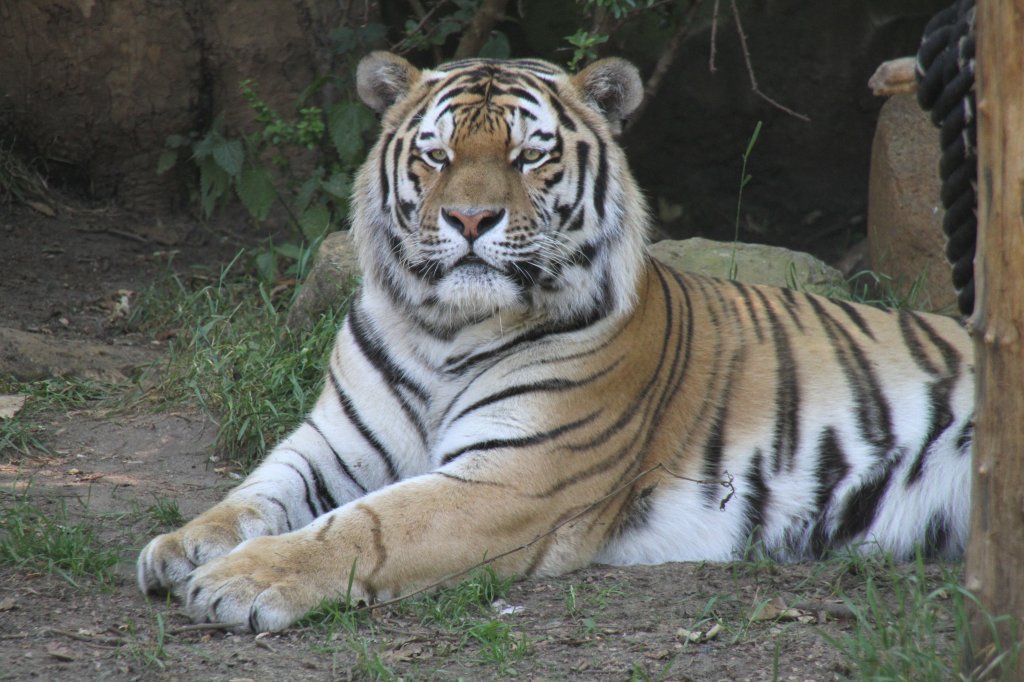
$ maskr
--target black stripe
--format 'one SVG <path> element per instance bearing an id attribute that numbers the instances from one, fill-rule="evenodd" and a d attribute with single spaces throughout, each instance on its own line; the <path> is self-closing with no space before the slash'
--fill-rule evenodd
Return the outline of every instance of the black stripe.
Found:
<path id="1" fill-rule="evenodd" d="M 876 340 L 873 333 L 860 313 L 852 304 L 844 301 L 829 299 L 832 304 L 840 308 L 859 329 L 864 334 L 872 340 Z"/>
<path id="2" fill-rule="evenodd" d="M 384 382 L 416 430 L 422 442 L 426 443 L 428 436 L 420 415 L 409 403 L 405 396 L 400 392 L 399 387 L 404 387 L 419 399 L 425 403 L 428 397 L 425 389 L 414 382 L 393 362 L 385 347 L 376 340 L 371 338 L 362 321 L 361 305 L 357 301 L 350 309 L 347 322 L 358 347 L 362 353 L 380 374 Z"/>
<path id="3" fill-rule="evenodd" d="M 592 314 L 568 321 L 563 325 L 555 325 L 539 327 L 529 331 L 497 347 L 476 353 L 467 353 L 449 357 L 445 362 L 444 371 L 449 374 L 459 374 L 476 365 L 502 355 L 519 346 L 536 342 L 546 337 L 572 333 L 585 329 L 601 319 L 602 315 Z"/>
<path id="4" fill-rule="evenodd" d="M 782 288 L 781 291 L 782 295 L 788 305 L 784 306 L 799 331 L 804 332 L 804 326 L 797 313 L 798 305 L 793 289 L 788 288 Z"/>
<path id="5" fill-rule="evenodd" d="M 879 456 L 883 456 L 893 446 L 894 438 L 892 432 L 891 410 L 863 350 L 858 346 L 849 333 L 839 322 L 829 315 L 818 298 L 808 295 L 807 299 L 819 319 L 826 334 L 832 343 L 833 349 L 853 392 L 860 430 L 863 438 L 879 449 Z"/>
<path id="6" fill-rule="evenodd" d="M 749 290 L 759 298 L 766 318 L 770 327 L 776 352 L 776 408 L 775 431 L 773 439 L 773 471 L 779 473 L 784 463 L 791 472 L 796 465 L 796 456 L 799 446 L 799 408 L 801 399 L 795 361 L 788 336 L 783 325 L 761 289 L 754 287 Z"/>
<path id="7" fill-rule="evenodd" d="M 964 425 L 957 439 L 957 448 L 961 454 L 969 454 L 971 445 L 973 440 L 974 421 L 970 421 Z"/>
<path id="8" fill-rule="evenodd" d="M 541 103 L 534 95 L 533 93 L 526 89 L 521 87 L 515 87 L 513 86 L 504 91 L 507 94 L 520 99 L 528 101 L 536 105 L 540 105 Z"/>
<path id="9" fill-rule="evenodd" d="M 758 342 L 764 342 L 764 337 L 760 320 L 757 311 L 754 307 L 752 298 L 750 294 L 751 289 L 742 284 L 734 281 L 728 282 L 737 290 L 739 299 L 742 300 L 754 329 L 756 337 Z M 734 306 L 737 305 L 736 300 L 733 299 Z"/>
<path id="10" fill-rule="evenodd" d="M 897 460 L 886 463 L 878 473 L 866 483 L 849 495 L 840 516 L 840 520 L 834 538 L 834 544 L 841 545 L 870 528 L 876 516 L 879 504 L 888 487 Z"/>
<path id="11" fill-rule="evenodd" d="M 572 132 L 577 130 L 575 123 L 568 115 L 565 109 L 559 101 L 559 95 L 552 89 L 552 93 L 548 100 L 549 103 L 555 111 L 559 121 L 559 125 Z"/>
<path id="12" fill-rule="evenodd" d="M 707 480 L 720 480 L 722 475 L 721 463 L 724 452 L 724 430 L 729 401 L 726 399 L 721 401 L 709 429 L 709 434 L 704 446 L 702 455 L 703 463 L 703 477 Z M 716 486 L 703 486 L 702 492 L 707 506 L 715 506 L 719 494 Z"/>
<path id="13" fill-rule="evenodd" d="M 379 177 L 381 197 L 381 212 L 387 213 L 388 206 L 387 202 L 391 191 L 387 171 L 387 147 L 380 152 L 379 171 Z"/>
<path id="14" fill-rule="evenodd" d="M 492 450 L 502 448 L 519 448 L 548 442 L 576 429 L 583 427 L 591 422 L 600 414 L 600 410 L 578 420 L 561 425 L 548 431 L 516 438 L 502 439 L 492 439 L 471 444 L 444 455 L 440 460 L 443 467 L 467 452 Z"/>
<path id="15" fill-rule="evenodd" d="M 464 409 L 449 421 L 449 425 L 470 413 L 488 405 L 513 397 L 530 393 L 553 392 L 568 390 L 584 386 L 606 375 L 620 363 L 617 361 L 596 373 L 578 380 L 571 380 L 563 378 L 556 378 L 538 381 L 509 387 L 481 399 Z"/>
<path id="16" fill-rule="evenodd" d="M 278 498 L 262 492 L 258 492 L 256 495 L 279 507 L 284 514 L 286 524 L 286 528 L 289 532 L 293 530 L 293 527 L 288 510 L 285 504 Z"/>
<path id="17" fill-rule="evenodd" d="M 940 377 L 929 385 L 930 420 L 928 433 L 907 473 L 905 485 L 910 486 L 919 480 L 923 472 L 927 456 L 936 440 L 952 425 L 954 417 L 951 405 L 953 388 L 959 367 L 959 354 L 943 339 L 918 315 L 902 310 L 899 315 L 900 327 L 904 342 L 916 364 L 931 375 Z M 945 368 L 937 368 L 930 360 L 912 325 L 924 332 L 935 347 L 939 348 L 945 363 Z"/>
<path id="18" fill-rule="evenodd" d="M 350 397 L 343 391 L 333 367 L 330 367 L 328 374 L 343 411 L 348 419 L 366 441 L 378 454 L 387 468 L 389 476 L 392 481 L 397 481 L 399 477 L 393 459 L 379 439 L 359 417 Z"/>
<path id="19" fill-rule="evenodd" d="M 811 532 L 811 550 L 814 557 L 821 557 L 831 547 L 827 525 L 827 515 L 836 487 L 848 475 L 850 468 L 833 428 L 828 426 L 819 438 L 815 477 L 818 482 L 815 500 L 815 510 L 817 520 Z"/>
<path id="20" fill-rule="evenodd" d="M 339 504 L 328 489 L 323 478 L 318 469 L 313 462 L 307 460 L 314 483 L 314 490 L 321 507 L 325 512 L 337 508 Z"/>
<path id="21" fill-rule="evenodd" d="M 644 400 L 629 401 L 628 406 L 613 423 L 596 434 L 589 440 L 569 447 L 575 451 L 591 449 L 605 443 L 611 436 L 619 431 L 628 423 L 644 408 L 652 402 L 654 387 L 661 377 L 663 369 L 667 363 L 667 357 L 673 331 L 675 306 L 673 305 L 669 282 L 665 277 L 660 264 L 655 271 L 665 299 L 665 323 L 656 367 L 642 388 L 635 393 Z M 682 292 L 686 301 L 686 309 L 688 317 L 687 336 L 684 344 L 676 344 L 670 376 L 674 377 L 681 347 L 686 351 L 683 362 L 684 374 L 689 362 L 690 340 L 692 332 L 692 310 L 687 293 L 684 288 Z M 670 398 L 679 382 L 666 382 L 662 389 L 662 404 L 666 396 Z M 672 270 L 673 275 L 679 276 Z"/>
<path id="22" fill-rule="evenodd" d="M 358 487 L 363 494 L 368 492 L 367 488 L 360 483 L 355 477 L 341 456 L 335 449 L 321 429 L 310 416 L 306 418 L 306 422 L 319 435 L 333 455 L 341 470 L 348 479 Z M 289 450 L 304 458 L 303 454 L 296 450 L 289 448 Z"/>
<path id="23" fill-rule="evenodd" d="M 925 536 L 922 549 L 925 558 L 937 558 L 942 556 L 945 552 L 949 544 L 951 534 L 950 523 L 942 514 L 934 514 L 930 519 L 925 531 Z"/>
<path id="24" fill-rule="evenodd" d="M 306 477 L 299 469 L 290 463 L 286 462 L 282 462 L 283 465 L 293 470 L 299 477 L 303 483 L 305 491 L 305 503 L 309 511 L 312 518 L 317 518 L 321 513 L 314 504 L 311 491 Z M 296 452 L 308 465 L 309 463 L 300 453 Z"/>
<path id="25" fill-rule="evenodd" d="M 598 145 L 598 167 L 596 176 L 594 180 L 593 203 L 597 211 L 599 220 L 603 221 L 605 216 L 605 203 L 608 180 L 608 170 L 607 147 L 604 141 L 598 135 L 596 138 Z"/>
<path id="26" fill-rule="evenodd" d="M 764 513 L 770 498 L 770 491 L 765 481 L 764 472 L 763 454 L 761 450 L 756 449 L 750 465 L 744 474 L 746 485 L 744 497 L 746 504 L 744 512 L 746 519 L 746 529 L 744 536 L 750 539 L 752 543 L 756 543 L 763 527 L 764 521 Z"/>

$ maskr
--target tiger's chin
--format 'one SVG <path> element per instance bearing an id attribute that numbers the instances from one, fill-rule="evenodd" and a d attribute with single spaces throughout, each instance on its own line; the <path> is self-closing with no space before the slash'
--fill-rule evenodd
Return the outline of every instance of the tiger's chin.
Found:
<path id="1" fill-rule="evenodd" d="M 526 313 L 527 307 L 520 286 L 506 275 L 483 264 L 473 264 L 458 267 L 447 274 L 436 285 L 435 294 L 439 303 L 448 308 L 453 318 L 452 322 L 475 322 L 503 313 Z"/>

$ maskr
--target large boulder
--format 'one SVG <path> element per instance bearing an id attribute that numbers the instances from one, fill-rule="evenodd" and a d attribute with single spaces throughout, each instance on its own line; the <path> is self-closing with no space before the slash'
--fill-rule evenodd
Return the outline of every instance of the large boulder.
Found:
<path id="1" fill-rule="evenodd" d="M 332 308 L 336 309 L 343 305 L 358 283 L 361 273 L 351 232 L 347 230 L 332 233 L 323 240 L 318 250 L 310 271 L 289 311 L 287 323 L 289 329 L 306 330 L 311 329 L 317 318 Z"/>
<path id="2" fill-rule="evenodd" d="M 848 293 L 848 285 L 842 273 L 809 254 L 780 247 L 732 242 L 721 242 L 698 238 L 681 240 L 666 240 L 655 243 L 650 248 L 651 253 L 661 261 L 684 272 L 691 272 L 726 279 L 731 279 L 748 284 L 760 284 L 779 287 L 787 287 L 828 296 L 842 296 Z"/>
<path id="3" fill-rule="evenodd" d="M 844 295 L 849 291 L 842 273 L 808 254 L 778 247 L 750 244 L 717 242 L 700 238 L 683 240 L 665 240 L 650 246 L 651 253 L 660 260 L 680 270 L 729 279 L 731 274 L 740 282 L 793 288 L 823 295 Z M 350 231 L 341 231 L 329 235 L 321 244 L 311 270 L 288 315 L 287 322 L 290 329 L 309 330 L 319 316 L 329 309 L 338 309 L 355 288 L 361 273 Z"/>
<path id="4" fill-rule="evenodd" d="M 910 297 L 913 308 L 935 311 L 951 311 L 955 309 L 956 294 L 952 284 L 950 268 L 944 257 L 945 236 L 942 230 L 943 210 L 940 197 L 941 183 L 938 172 L 940 157 L 939 133 L 918 105 L 913 94 L 894 95 L 882 108 L 873 142 L 869 188 L 868 237 L 872 270 L 889 278 L 893 289 L 900 298 Z"/>

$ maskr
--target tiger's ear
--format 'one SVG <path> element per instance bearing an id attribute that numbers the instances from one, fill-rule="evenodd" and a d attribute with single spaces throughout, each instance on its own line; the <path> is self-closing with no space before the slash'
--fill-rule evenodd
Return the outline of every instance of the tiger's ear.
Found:
<path id="1" fill-rule="evenodd" d="M 606 58 L 594 62 L 572 78 L 572 82 L 580 92 L 586 102 L 606 116 L 617 132 L 622 120 L 636 110 L 643 98 L 643 85 L 637 68 L 628 61 L 617 58 Z"/>
<path id="2" fill-rule="evenodd" d="M 369 54 L 361 60 L 357 68 L 357 91 L 363 102 L 377 113 L 382 113 L 407 93 L 418 82 L 421 72 L 404 58 L 385 51 L 376 51 Z"/>

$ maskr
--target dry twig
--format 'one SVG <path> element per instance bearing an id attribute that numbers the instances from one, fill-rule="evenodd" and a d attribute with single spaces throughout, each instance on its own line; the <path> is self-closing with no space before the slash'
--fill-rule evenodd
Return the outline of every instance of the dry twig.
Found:
<path id="1" fill-rule="evenodd" d="M 659 90 L 663 80 L 675 58 L 682 40 L 688 35 L 692 26 L 694 14 L 703 0 L 691 0 L 691 4 L 681 22 L 666 45 L 645 85 L 644 97 L 636 111 L 631 116 L 627 125 L 627 129 L 633 125 L 642 115 Z"/>
<path id="2" fill-rule="evenodd" d="M 760 90 L 756 78 L 753 67 L 750 53 L 748 48 L 746 35 L 743 30 L 739 13 L 735 0 L 730 0 L 731 7 L 734 19 L 753 92 L 770 104 L 780 110 L 806 122 L 810 122 L 811 119 L 806 115 L 789 108 L 768 96 Z"/>

